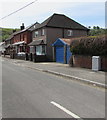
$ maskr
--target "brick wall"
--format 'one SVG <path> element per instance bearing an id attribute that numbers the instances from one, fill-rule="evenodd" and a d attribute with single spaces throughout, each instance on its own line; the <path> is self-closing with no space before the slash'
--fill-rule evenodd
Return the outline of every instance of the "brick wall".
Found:
<path id="1" fill-rule="evenodd" d="M 90 56 L 84 56 L 74 55 L 73 58 L 73 66 L 78 67 L 87 68 L 91 69 L 92 67 L 92 57 Z"/>
<path id="2" fill-rule="evenodd" d="M 102 70 L 107 71 L 107 57 L 101 57 L 101 66 Z"/>
<path id="3" fill-rule="evenodd" d="M 18 34 L 14 36 L 14 43 L 21 41 L 21 39 L 20 34 Z"/>
<path id="4" fill-rule="evenodd" d="M 74 55 L 73 58 L 73 65 L 74 67 L 78 67 L 85 68 L 92 69 L 92 56 L 86 56 L 78 55 Z M 101 57 L 101 70 L 106 71 L 107 71 L 107 57 Z M 71 57 L 69 63 L 71 67 L 72 65 L 71 66 L 72 63 L 72 59 Z"/>
<path id="5" fill-rule="evenodd" d="M 28 45 L 31 41 L 31 33 L 28 31 L 26 31 L 15 35 L 14 38 L 14 43 L 22 41 L 25 41 Z"/>
<path id="6" fill-rule="evenodd" d="M 38 62 L 46 62 L 47 60 L 47 59 L 46 55 L 37 55 L 33 54 L 32 57 L 33 57 L 33 61 Z"/>

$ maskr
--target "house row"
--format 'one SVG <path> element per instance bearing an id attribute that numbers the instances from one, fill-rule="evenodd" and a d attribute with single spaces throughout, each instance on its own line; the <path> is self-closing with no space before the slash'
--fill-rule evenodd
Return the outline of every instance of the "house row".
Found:
<path id="1" fill-rule="evenodd" d="M 5 49 L 5 42 L 0 42 L 0 56 L 4 53 Z"/>
<path id="2" fill-rule="evenodd" d="M 79 23 L 66 16 L 62 14 L 54 14 L 48 18 L 41 23 L 39 23 L 37 22 L 25 28 L 24 23 L 20 28 L 21 30 L 17 32 L 14 32 L 9 38 L 5 40 L 5 44 L 6 54 L 14 55 L 14 57 L 22 55 L 20 54 L 22 53 L 28 53 L 29 55 L 30 60 L 37 61 L 54 61 L 63 63 L 67 63 L 71 54 L 70 51 L 70 40 L 75 37 L 87 36 L 89 31 L 89 29 L 88 29 Z"/>

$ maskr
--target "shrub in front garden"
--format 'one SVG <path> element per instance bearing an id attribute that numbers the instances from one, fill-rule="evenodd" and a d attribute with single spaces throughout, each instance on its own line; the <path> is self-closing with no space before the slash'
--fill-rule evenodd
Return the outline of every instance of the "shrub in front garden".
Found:
<path id="1" fill-rule="evenodd" d="M 90 36 L 86 37 L 74 38 L 71 43 L 71 52 L 76 55 L 76 54 L 81 55 L 85 55 L 96 56 L 94 55 L 102 56 L 106 56 L 107 54 L 107 36 L 103 35 L 99 36 Z"/>

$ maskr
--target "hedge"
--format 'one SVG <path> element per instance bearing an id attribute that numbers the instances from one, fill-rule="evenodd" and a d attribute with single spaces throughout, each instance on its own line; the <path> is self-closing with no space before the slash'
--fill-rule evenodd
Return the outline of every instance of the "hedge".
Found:
<path id="1" fill-rule="evenodd" d="M 103 35 L 100 36 L 90 36 L 86 37 L 74 38 L 71 43 L 71 50 L 72 54 L 73 54 L 77 55 L 75 54 L 82 55 L 89 55 L 96 56 L 94 55 L 103 56 L 107 55 L 107 36 Z"/>

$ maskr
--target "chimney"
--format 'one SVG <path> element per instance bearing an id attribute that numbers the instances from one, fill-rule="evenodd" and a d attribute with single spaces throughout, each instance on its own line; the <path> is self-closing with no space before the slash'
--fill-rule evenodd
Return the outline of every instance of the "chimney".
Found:
<path id="1" fill-rule="evenodd" d="M 20 25 L 20 29 L 23 30 L 25 27 L 23 22 L 21 27 Z"/>
<path id="2" fill-rule="evenodd" d="M 16 28 L 15 30 L 14 28 L 13 33 L 16 32 Z"/>

